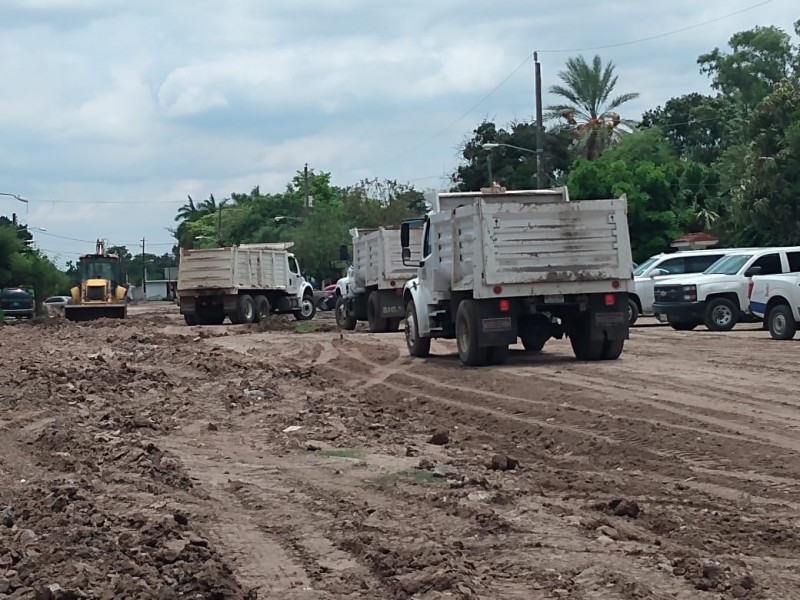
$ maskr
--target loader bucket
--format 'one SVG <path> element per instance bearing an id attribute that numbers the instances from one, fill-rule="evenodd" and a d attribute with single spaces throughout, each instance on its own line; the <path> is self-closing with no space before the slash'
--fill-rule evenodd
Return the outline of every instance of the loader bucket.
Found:
<path id="1" fill-rule="evenodd" d="M 127 307 L 124 303 L 119 305 L 68 305 L 64 307 L 64 314 L 67 319 L 71 321 L 89 321 L 104 318 L 121 319 L 125 319 L 127 315 Z"/>

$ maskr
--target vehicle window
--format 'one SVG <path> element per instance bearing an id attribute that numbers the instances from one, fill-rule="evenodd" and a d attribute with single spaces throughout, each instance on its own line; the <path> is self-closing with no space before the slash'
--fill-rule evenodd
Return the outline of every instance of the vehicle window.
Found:
<path id="1" fill-rule="evenodd" d="M 430 237 L 430 223 L 425 228 L 423 242 L 423 258 L 429 256 L 431 252 Z"/>
<path id="2" fill-rule="evenodd" d="M 61 298 L 57 297 L 51 297 L 49 298 L 48 298 L 43 302 L 48 303 L 52 303 L 61 302 Z"/>
<path id="3" fill-rule="evenodd" d="M 299 268 L 296 261 L 294 257 L 288 257 L 288 265 L 291 272 L 295 274 L 299 274 Z"/>
<path id="4" fill-rule="evenodd" d="M 712 255 L 705 255 L 690 257 L 686 257 L 686 273 L 700 273 L 704 271 L 725 255 L 714 254 Z"/>
<path id="5" fill-rule="evenodd" d="M 771 254 L 765 255 L 757 259 L 752 265 L 752 267 L 761 267 L 762 269 L 761 275 L 769 275 L 782 273 L 782 267 L 779 253 L 773 253 Z"/>
<path id="6" fill-rule="evenodd" d="M 741 268 L 754 254 L 731 254 L 720 259 L 703 272 L 706 274 L 715 274 L 734 275 L 738 273 Z"/>
<path id="7" fill-rule="evenodd" d="M 800 271 L 800 252 L 788 252 L 787 255 L 789 266 L 789 272 L 795 273 Z"/>
<path id="8" fill-rule="evenodd" d="M 667 259 L 658 265 L 657 269 L 665 270 L 668 274 L 672 275 L 685 274 L 685 261 L 684 257 L 677 257 L 675 258 Z"/>
<path id="9" fill-rule="evenodd" d="M 5 290 L 1 293 L 3 298 L 16 299 L 28 299 L 32 297 L 31 294 L 23 290 Z"/>
<path id="10" fill-rule="evenodd" d="M 656 257 L 651 257 L 638 266 L 634 271 L 634 276 L 641 276 L 659 259 Z"/>

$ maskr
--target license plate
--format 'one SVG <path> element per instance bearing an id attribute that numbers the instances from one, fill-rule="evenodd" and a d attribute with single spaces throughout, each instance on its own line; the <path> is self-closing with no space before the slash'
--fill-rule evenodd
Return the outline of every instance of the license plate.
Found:
<path id="1" fill-rule="evenodd" d="M 544 303 L 549 304 L 564 304 L 564 295 L 544 295 Z"/>

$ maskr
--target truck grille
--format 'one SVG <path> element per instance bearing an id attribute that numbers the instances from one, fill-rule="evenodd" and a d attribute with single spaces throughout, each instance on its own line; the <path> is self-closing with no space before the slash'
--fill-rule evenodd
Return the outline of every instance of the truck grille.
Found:
<path id="1" fill-rule="evenodd" d="M 89 286 L 86 293 L 87 299 L 93 301 L 99 301 L 104 299 L 105 295 L 105 286 Z"/>
<path id="2" fill-rule="evenodd" d="M 683 299 L 682 294 L 683 294 L 681 286 L 673 285 L 668 286 L 656 286 L 654 292 L 654 298 L 656 303 L 666 303 L 679 302 Z"/>

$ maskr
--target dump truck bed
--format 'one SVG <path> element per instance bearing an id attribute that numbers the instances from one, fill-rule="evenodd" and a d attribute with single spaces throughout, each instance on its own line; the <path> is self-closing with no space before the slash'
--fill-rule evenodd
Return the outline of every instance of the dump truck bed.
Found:
<path id="1" fill-rule="evenodd" d="M 438 239 L 431 242 L 440 245 L 441 264 L 434 266 L 453 291 L 472 290 L 474 297 L 492 297 L 498 285 L 504 289 L 503 295 L 557 294 L 607 291 L 626 291 L 632 275 L 632 262 L 626 216 L 627 203 L 625 198 L 582 201 L 569 201 L 565 190 L 543 190 L 536 193 L 487 195 L 445 194 L 446 210 L 430 217 L 440 222 L 437 226 Z"/>
<path id="2" fill-rule="evenodd" d="M 350 230 L 353 237 L 353 264 L 357 288 L 376 287 L 380 289 L 401 289 L 406 281 L 416 276 L 417 270 L 416 264 L 420 261 L 421 229 L 411 229 L 412 244 L 415 254 L 409 262 L 410 266 L 403 265 L 402 252 L 399 229 L 380 228 L 376 230 Z"/>
<path id="3" fill-rule="evenodd" d="M 253 244 L 222 248 L 200 249 L 182 249 L 181 254 L 177 289 L 179 294 L 205 290 L 217 290 L 233 293 L 240 289 L 274 290 L 284 290 L 288 287 L 289 274 L 287 264 L 287 248 L 292 244 Z"/>

